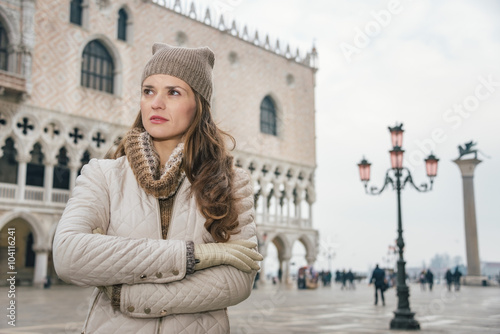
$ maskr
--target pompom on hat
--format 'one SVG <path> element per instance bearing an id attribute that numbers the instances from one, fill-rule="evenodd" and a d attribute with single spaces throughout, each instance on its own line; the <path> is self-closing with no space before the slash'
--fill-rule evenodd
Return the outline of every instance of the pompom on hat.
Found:
<path id="1" fill-rule="evenodd" d="M 153 55 L 146 65 L 142 74 L 141 83 L 149 76 L 157 74 L 164 74 L 173 76 L 178 78 L 189 84 L 191 88 L 198 92 L 210 105 L 213 88 L 212 75 L 215 59 L 215 55 L 209 47 L 193 48 L 176 47 L 161 43 L 155 43 L 152 48 Z"/>

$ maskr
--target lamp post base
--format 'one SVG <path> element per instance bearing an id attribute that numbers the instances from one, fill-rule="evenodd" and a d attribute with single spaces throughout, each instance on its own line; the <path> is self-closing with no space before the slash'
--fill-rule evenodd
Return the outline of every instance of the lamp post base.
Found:
<path id="1" fill-rule="evenodd" d="M 399 330 L 399 329 L 412 330 L 420 330 L 420 326 L 419 323 L 414 317 L 415 312 L 412 312 L 408 310 L 397 310 L 395 311 L 394 312 L 395 316 L 391 321 L 390 325 L 390 329 L 394 329 Z"/>

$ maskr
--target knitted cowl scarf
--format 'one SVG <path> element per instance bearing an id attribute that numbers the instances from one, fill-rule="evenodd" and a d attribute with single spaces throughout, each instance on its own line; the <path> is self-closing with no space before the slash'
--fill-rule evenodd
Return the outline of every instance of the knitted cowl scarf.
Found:
<path id="1" fill-rule="evenodd" d="M 129 131 L 126 135 L 124 146 L 126 156 L 137 180 L 140 186 L 149 194 L 159 199 L 167 199 L 175 195 L 185 177 L 185 174 L 182 168 L 183 153 L 184 143 L 179 143 L 173 151 L 164 167 L 160 167 L 160 159 L 158 154 L 153 145 L 151 137 L 147 132 L 141 129 L 136 128 Z"/>

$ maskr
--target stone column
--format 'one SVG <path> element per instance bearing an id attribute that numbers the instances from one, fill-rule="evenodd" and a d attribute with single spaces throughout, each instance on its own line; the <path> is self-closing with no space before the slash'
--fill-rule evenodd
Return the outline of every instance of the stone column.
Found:
<path id="1" fill-rule="evenodd" d="M 53 177 L 54 171 L 55 162 L 53 161 L 49 161 L 51 162 L 46 162 L 44 170 L 44 201 L 47 203 L 53 202 L 52 201 Z"/>
<path id="2" fill-rule="evenodd" d="M 72 192 L 75 186 L 77 175 L 78 177 L 78 171 L 80 167 L 80 165 L 72 164 L 69 165 L 70 171 L 69 186 L 69 190 Z"/>
<path id="3" fill-rule="evenodd" d="M 40 247 L 34 246 L 33 249 L 36 253 L 35 262 L 34 274 L 33 283 L 34 287 L 43 288 L 47 275 L 48 259 L 49 249 L 45 247 Z"/>
<path id="4" fill-rule="evenodd" d="M 282 274 L 282 278 L 281 282 L 286 285 L 289 283 L 290 273 L 290 257 L 284 257 L 286 258 L 282 258 L 281 264 Z"/>
<path id="5" fill-rule="evenodd" d="M 275 221 L 279 224 L 283 223 L 282 222 L 282 216 L 280 212 L 280 198 L 281 194 L 279 188 L 279 184 L 275 182 L 273 182 L 273 187 L 274 191 L 273 194 L 275 202 Z"/>
<path id="6" fill-rule="evenodd" d="M 291 216 L 290 215 L 290 210 L 291 204 L 293 200 L 293 188 L 290 186 L 286 184 L 285 187 L 285 205 L 286 221 L 286 225 L 289 225 Z"/>
<path id="7" fill-rule="evenodd" d="M 26 157 L 22 158 L 18 158 L 18 168 L 17 183 L 18 187 L 17 200 L 20 201 L 24 201 L 25 193 L 26 182 L 27 164 L 30 160 L 30 157 Z"/>
<path id="8" fill-rule="evenodd" d="M 462 175 L 463 187 L 464 209 L 464 219 L 466 243 L 467 267 L 467 275 L 464 279 L 464 284 L 480 285 L 483 279 L 480 271 L 480 262 L 478 244 L 475 202 L 473 179 L 475 167 L 481 162 L 481 160 L 475 159 L 462 160 L 458 159 L 454 161 L 460 169 Z"/>
<path id="9" fill-rule="evenodd" d="M 259 284 L 266 284 L 266 277 L 265 266 L 265 262 L 267 255 L 267 243 L 268 242 L 264 241 L 263 242 L 259 244 L 259 251 L 260 253 L 263 257 L 263 261 L 260 262 L 260 274 Z"/>
<path id="10" fill-rule="evenodd" d="M 269 194 L 267 191 L 261 190 L 261 195 L 263 207 L 262 214 L 263 220 L 263 224 L 269 224 L 268 200 L 268 196 Z"/>
<path id="11" fill-rule="evenodd" d="M 27 94 L 30 94 L 32 90 L 32 79 L 31 81 L 32 73 L 32 55 L 35 43 L 35 0 L 21 0 L 22 14 L 22 21 L 21 48 L 21 73 L 26 80 L 26 86 Z"/>
<path id="12" fill-rule="evenodd" d="M 302 216 L 302 207 L 301 209 L 302 204 L 303 194 L 303 190 L 299 188 L 297 188 L 296 196 L 297 200 L 297 202 L 295 205 L 295 215 L 299 222 L 301 222 Z"/>

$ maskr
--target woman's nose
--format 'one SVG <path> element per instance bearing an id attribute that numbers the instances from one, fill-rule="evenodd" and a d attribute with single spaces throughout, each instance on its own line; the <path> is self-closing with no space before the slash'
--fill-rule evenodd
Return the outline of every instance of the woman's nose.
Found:
<path id="1" fill-rule="evenodd" d="M 151 105 L 153 109 L 164 109 L 165 107 L 165 103 L 162 96 L 159 94 L 155 96 L 153 100 L 152 105 Z"/>

